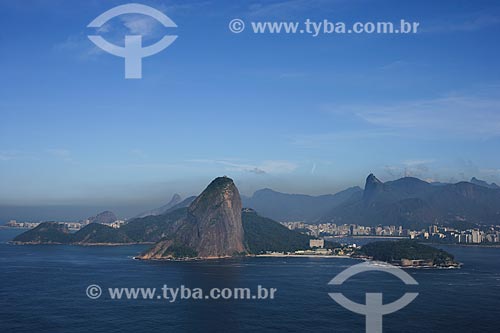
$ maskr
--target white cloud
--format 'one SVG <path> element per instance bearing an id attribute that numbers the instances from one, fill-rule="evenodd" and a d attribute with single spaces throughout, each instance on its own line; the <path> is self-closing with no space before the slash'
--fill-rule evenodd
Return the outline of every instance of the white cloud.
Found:
<path id="1" fill-rule="evenodd" d="M 224 166 L 226 171 L 245 172 L 259 174 L 275 174 L 290 173 L 296 170 L 298 166 L 294 163 L 289 161 L 277 160 L 268 160 L 253 164 L 251 163 L 244 163 L 238 162 L 231 160 L 216 160 L 198 159 L 193 160 L 189 160 L 189 162 L 199 163 L 203 163 L 216 164 Z"/>
<path id="2" fill-rule="evenodd" d="M 482 138 L 495 137 L 500 135 L 500 94 L 496 91 L 485 94 L 452 94 L 438 98 L 409 101 L 382 105 L 353 105 L 341 106 L 332 110 L 332 113 L 350 113 L 366 123 L 388 130 L 404 130 L 404 133 L 411 133 L 410 130 L 418 130 L 417 134 L 433 136 L 437 135 Z"/>
<path id="3" fill-rule="evenodd" d="M 146 158 L 147 156 L 147 155 L 143 150 L 139 149 L 132 149 L 128 152 L 134 157 L 139 158 Z"/>
<path id="4" fill-rule="evenodd" d="M 462 32 L 469 32 L 476 31 L 491 27 L 496 25 L 500 25 L 500 17 L 484 12 L 476 12 L 474 13 L 468 13 L 463 15 L 445 18 L 440 18 L 438 21 L 421 24 L 421 32 L 441 33 Z"/>
<path id="5" fill-rule="evenodd" d="M 102 54 L 104 54 L 104 51 L 96 46 L 88 39 L 86 35 L 80 34 L 67 37 L 66 40 L 54 45 L 53 49 L 57 52 L 61 52 L 75 54 L 78 59 L 85 61 L 93 59 Z"/>
<path id="6" fill-rule="evenodd" d="M 15 158 L 15 156 L 7 152 L 0 152 L 0 161 L 7 161 L 11 160 Z"/>
<path id="7" fill-rule="evenodd" d="M 46 150 L 48 154 L 56 158 L 66 161 L 72 161 L 71 154 L 70 150 L 58 148 L 53 148 L 55 149 L 48 149 Z"/>
<path id="8" fill-rule="evenodd" d="M 432 177 L 430 174 L 431 165 L 434 163 L 434 159 L 411 159 L 402 161 L 394 165 L 386 165 L 383 170 L 394 179 L 404 177 L 416 177 L 422 179 L 431 179 Z"/>
<path id="9" fill-rule="evenodd" d="M 312 165 L 311 172 L 310 170 L 311 175 L 314 175 L 317 167 L 316 163 L 313 163 Z"/>
<path id="10" fill-rule="evenodd" d="M 134 35 L 149 36 L 153 35 L 156 31 L 158 27 L 158 23 L 153 19 L 149 17 L 141 15 L 127 15 L 122 17 L 122 21 L 125 26 L 130 34 Z"/>
<path id="11" fill-rule="evenodd" d="M 434 162 L 434 159 L 412 159 L 410 160 L 406 160 L 402 162 L 403 165 L 411 167 L 412 166 L 416 166 L 425 164 L 429 164 Z"/>
<path id="12" fill-rule="evenodd" d="M 328 145 L 339 142 L 349 140 L 353 140 L 372 139 L 384 137 L 396 136 L 398 134 L 392 130 L 381 129 L 383 130 L 376 129 L 372 129 L 360 130 L 354 129 L 356 130 L 345 130 L 333 132 L 317 134 L 313 134 L 299 135 L 291 137 L 291 140 L 294 145 L 309 147 L 317 147 L 323 145 Z"/>
<path id="13" fill-rule="evenodd" d="M 289 0 L 287 1 L 277 1 L 279 2 L 264 1 L 261 3 L 252 3 L 249 7 L 249 16 L 256 17 L 270 17 L 270 16 L 282 18 L 290 18 L 297 14 L 311 9 L 322 10 L 323 12 L 331 10 L 332 0 Z M 347 2 L 345 1 L 335 1 L 338 2 Z"/>
<path id="14" fill-rule="evenodd" d="M 3 150 L 5 151 L 0 151 L 0 161 L 7 161 L 23 159 L 33 159 L 34 157 L 32 153 L 30 153 L 14 150 Z"/>

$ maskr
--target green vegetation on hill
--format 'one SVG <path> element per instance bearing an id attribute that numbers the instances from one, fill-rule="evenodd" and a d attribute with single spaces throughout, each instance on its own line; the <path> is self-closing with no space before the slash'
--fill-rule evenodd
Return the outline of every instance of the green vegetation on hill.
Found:
<path id="1" fill-rule="evenodd" d="M 172 244 L 162 255 L 166 257 L 171 256 L 175 258 L 194 258 L 198 256 L 198 255 L 197 251 L 189 247 L 185 246 L 181 244 Z"/>
<path id="2" fill-rule="evenodd" d="M 13 242 L 17 243 L 21 243 L 42 244 L 40 243 L 49 244 L 51 243 L 56 244 L 65 244 L 71 242 L 71 235 L 68 230 L 65 226 L 55 222 L 44 222 L 39 225 L 35 228 L 29 230 L 14 238 Z"/>
<path id="3" fill-rule="evenodd" d="M 246 245 L 250 253 L 254 254 L 265 253 L 266 251 L 279 252 L 291 252 L 299 250 L 309 249 L 309 241 L 312 237 L 290 230 L 273 220 L 259 216 L 256 212 L 242 212 L 242 218 L 243 226 L 245 234 L 245 239 Z"/>
<path id="4" fill-rule="evenodd" d="M 149 216 L 142 218 L 138 218 L 131 221 L 119 229 L 123 232 L 131 239 L 137 242 L 156 242 L 167 236 L 171 233 L 171 229 L 174 223 L 184 218 L 187 214 L 187 208 L 181 208 L 171 212 L 156 216 Z"/>
<path id="5" fill-rule="evenodd" d="M 187 214 L 187 208 L 182 208 L 167 214 L 134 219 L 119 229 L 115 229 L 108 226 L 96 223 L 92 223 L 73 234 L 60 224 L 47 222 L 41 224 L 37 227 L 22 234 L 15 238 L 13 242 L 45 244 L 55 243 L 68 244 L 121 244 L 138 242 L 156 242 L 170 238 L 177 232 L 181 232 L 189 225 L 182 224 L 176 228 L 176 224 L 185 219 Z M 245 238 L 245 245 L 251 254 L 265 253 L 266 251 L 279 252 L 291 252 L 309 248 L 309 241 L 313 237 L 290 230 L 273 220 L 259 216 L 255 211 L 246 211 L 241 214 Z M 168 250 L 175 257 L 193 257 L 197 255 L 195 251 L 185 246 L 175 245 Z M 327 248 L 335 247 L 333 243 L 326 243 Z"/>
<path id="6" fill-rule="evenodd" d="M 113 228 L 102 224 L 96 223 L 91 223 L 74 234 L 72 235 L 71 239 L 72 243 L 87 244 L 112 243 L 120 244 L 121 243 L 130 243 L 134 241 L 127 236 L 122 230 Z"/>
<path id="7" fill-rule="evenodd" d="M 410 240 L 402 240 L 400 241 L 379 241 L 366 244 L 361 249 L 356 252 L 357 255 L 367 256 L 379 261 L 391 262 L 398 261 L 402 259 L 421 260 L 432 261 L 434 266 L 449 266 L 455 263 L 453 255 L 445 251 Z"/>

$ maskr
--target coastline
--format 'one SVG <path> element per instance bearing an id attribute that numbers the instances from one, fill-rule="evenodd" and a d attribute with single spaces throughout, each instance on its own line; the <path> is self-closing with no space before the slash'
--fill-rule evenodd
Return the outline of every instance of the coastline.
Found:
<path id="1" fill-rule="evenodd" d="M 423 242 L 419 242 L 422 244 L 434 246 L 453 246 L 467 248 L 467 247 L 478 248 L 500 248 L 500 244 L 484 245 L 486 244 L 470 244 L 450 243 L 435 243 Z"/>
<path id="2" fill-rule="evenodd" d="M 85 246 L 94 247 L 104 247 L 120 246 L 143 245 L 149 245 L 156 244 L 153 242 L 144 242 L 122 243 L 60 243 L 54 242 L 50 243 L 38 242 L 20 242 L 10 241 L 6 244 L 21 246 L 26 245 L 41 245 L 39 246 L 48 245 L 61 245 L 78 246 L 87 247 Z"/>
<path id="3" fill-rule="evenodd" d="M 305 255 L 297 254 L 259 254 L 257 255 L 250 255 L 248 256 L 255 257 L 265 257 L 286 258 L 290 258 L 288 257 L 297 258 L 303 257 L 310 258 L 341 258 L 358 259 L 356 258 L 352 258 L 351 256 L 343 255 L 342 256 L 338 255 L 323 255 L 303 254 Z"/>
<path id="4" fill-rule="evenodd" d="M 367 235 L 352 235 L 347 236 L 327 236 L 324 238 L 333 239 L 341 239 L 345 238 L 362 239 L 409 239 L 409 237 L 405 236 L 385 236 Z"/>

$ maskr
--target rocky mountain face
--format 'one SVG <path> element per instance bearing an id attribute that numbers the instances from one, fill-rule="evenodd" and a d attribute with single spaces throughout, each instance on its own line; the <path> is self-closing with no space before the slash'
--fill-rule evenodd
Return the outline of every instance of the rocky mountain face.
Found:
<path id="1" fill-rule="evenodd" d="M 93 216 L 88 218 L 90 224 L 91 223 L 110 224 L 117 220 L 119 220 L 118 219 L 114 213 L 110 211 L 105 211 Z"/>
<path id="2" fill-rule="evenodd" d="M 242 204 L 239 192 L 232 180 L 226 177 L 221 177 L 214 180 L 207 188 L 188 208 L 188 222 L 195 226 L 193 232 L 189 237 L 188 244 L 196 250 L 201 257 L 210 256 L 230 256 L 236 253 L 245 252 L 244 239 L 244 233 L 241 216 Z"/>
<path id="3" fill-rule="evenodd" d="M 232 180 L 226 177 L 220 177 L 215 179 L 187 209 L 187 216 L 172 230 L 173 235 L 161 241 L 150 250 L 143 254 L 140 258 L 145 259 L 158 259 L 177 256 L 181 254 L 194 256 L 202 258 L 227 257 L 246 252 L 244 241 L 244 232 L 241 217 L 242 204 L 238 190 Z"/>
<path id="4" fill-rule="evenodd" d="M 354 196 L 325 215 L 322 220 L 340 223 L 368 225 L 400 225 L 411 228 L 421 228 L 430 224 L 451 222 L 458 218 L 477 223 L 496 223 L 500 221 L 500 190 L 493 189 L 467 182 L 462 182 L 455 184 L 442 184 L 436 186 L 416 178 L 408 177 L 385 183 L 383 183 L 372 174 L 368 176 L 362 197 Z"/>
<path id="5" fill-rule="evenodd" d="M 251 208 L 255 210 L 263 216 L 279 221 L 305 221 L 310 223 L 314 223 L 335 207 L 341 204 L 357 193 L 362 193 L 362 189 L 358 187 L 352 187 L 335 194 L 330 194 L 318 196 L 314 196 L 299 194 L 290 194 L 278 192 L 270 189 L 264 189 L 256 191 L 251 197 L 242 197 L 244 207 Z"/>
<path id="6" fill-rule="evenodd" d="M 365 184 L 365 188 L 363 194 L 363 200 L 368 203 L 370 201 L 384 190 L 384 187 L 382 182 L 372 174 L 370 174 L 367 178 Z"/>

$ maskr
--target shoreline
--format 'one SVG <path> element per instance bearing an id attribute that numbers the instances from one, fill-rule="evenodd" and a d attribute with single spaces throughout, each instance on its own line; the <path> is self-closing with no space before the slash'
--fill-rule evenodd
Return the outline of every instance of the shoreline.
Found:
<path id="1" fill-rule="evenodd" d="M 174 262 L 187 262 L 204 261 L 223 260 L 241 258 L 305 258 L 337 259 L 349 259 L 368 262 L 375 264 L 381 264 L 402 269 L 444 269 L 448 270 L 455 269 L 461 269 L 464 263 L 456 263 L 459 265 L 453 266 L 405 266 L 397 265 L 392 263 L 365 258 L 360 258 L 349 256 L 321 255 L 297 255 L 293 254 L 289 255 L 283 254 L 261 254 L 259 255 L 249 255 L 237 257 L 225 256 L 227 257 L 189 258 L 153 258 L 145 259 L 138 256 L 133 256 L 132 259 L 139 261 Z"/>
<path id="2" fill-rule="evenodd" d="M 153 242 L 145 242 L 123 243 L 59 243 L 55 242 L 51 243 L 31 242 L 20 242 L 8 241 L 7 244 L 12 245 L 20 246 L 27 245 L 35 245 L 39 246 L 50 245 L 66 245 L 70 246 L 95 247 L 105 247 L 122 246 L 145 245 L 149 245 L 156 244 Z"/>
<path id="3" fill-rule="evenodd" d="M 291 254 L 293 255 L 279 254 L 264 254 L 256 255 L 251 254 L 243 256 L 236 256 L 214 257 L 208 257 L 184 258 L 150 258 L 146 259 L 139 256 L 133 256 L 131 259 L 141 261 L 167 261 L 176 262 L 199 261 L 204 261 L 221 260 L 241 258 L 301 258 L 299 257 L 308 258 L 323 258 L 350 259 L 354 259 L 361 260 L 358 258 L 353 258 L 350 256 L 321 255 L 299 255 Z"/>
<path id="4" fill-rule="evenodd" d="M 248 257 L 267 257 L 282 258 L 286 258 L 290 257 L 295 258 L 303 257 L 310 258 L 341 258 L 358 259 L 356 258 L 352 258 L 351 256 L 343 255 L 323 255 L 303 254 L 305 255 L 297 254 L 260 254 L 256 255 L 251 255 Z"/>
<path id="5" fill-rule="evenodd" d="M 451 246 L 464 247 L 469 247 L 478 248 L 476 247 L 483 248 L 500 248 L 500 244 L 484 245 L 486 244 L 468 244 L 450 243 L 451 244 L 443 243 L 435 243 L 423 242 L 419 242 L 422 244 L 434 246 Z"/>
<path id="6" fill-rule="evenodd" d="M 365 235 L 354 235 L 352 236 L 325 236 L 325 238 L 338 239 L 348 238 L 361 239 L 409 239 L 409 237 L 405 236 L 385 236 Z"/>

